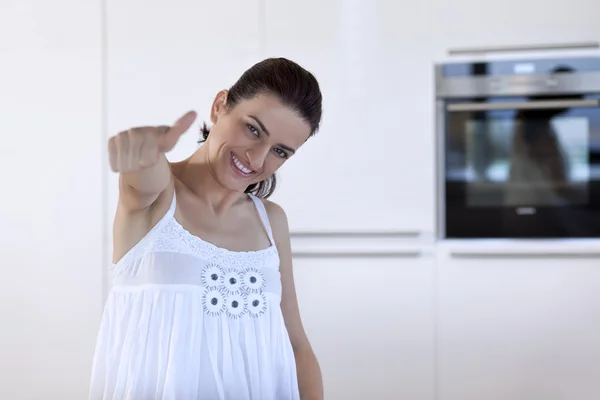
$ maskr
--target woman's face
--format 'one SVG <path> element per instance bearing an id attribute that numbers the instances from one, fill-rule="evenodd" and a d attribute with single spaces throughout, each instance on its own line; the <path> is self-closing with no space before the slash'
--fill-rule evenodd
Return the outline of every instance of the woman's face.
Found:
<path id="1" fill-rule="evenodd" d="M 289 108 L 283 105 L 275 96 L 259 95 L 250 100 L 243 100 L 230 110 L 225 107 L 227 92 L 223 91 L 216 96 L 211 112 L 211 121 L 213 125 L 207 141 L 209 162 L 214 175 L 221 185 L 229 189 L 242 192 L 250 185 L 267 179 L 291 157 L 309 137 L 311 130 L 310 125 Z"/>

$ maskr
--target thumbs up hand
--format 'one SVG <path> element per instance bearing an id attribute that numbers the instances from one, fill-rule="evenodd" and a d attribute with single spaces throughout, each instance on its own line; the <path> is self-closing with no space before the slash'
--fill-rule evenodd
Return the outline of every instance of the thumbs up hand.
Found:
<path id="1" fill-rule="evenodd" d="M 172 126 L 138 127 L 124 131 L 110 138 L 108 143 L 110 168 L 115 172 L 126 173 L 136 172 L 154 166 L 159 160 L 161 155 L 171 150 L 176 144 L 181 136 L 191 127 L 197 116 L 195 112 L 190 111 L 179 118 Z"/>

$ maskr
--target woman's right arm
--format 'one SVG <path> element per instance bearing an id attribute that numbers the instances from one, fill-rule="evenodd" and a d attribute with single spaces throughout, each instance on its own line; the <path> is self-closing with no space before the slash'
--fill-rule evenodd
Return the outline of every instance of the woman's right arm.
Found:
<path id="1" fill-rule="evenodd" d="M 171 195 L 174 187 L 170 166 L 166 157 L 165 153 L 172 149 L 181 135 L 189 129 L 196 117 L 195 112 L 189 112 L 184 115 L 172 126 L 144 127 L 134 128 L 120 133 L 110 139 L 108 144 L 110 165 L 112 170 L 119 173 L 119 199 L 113 226 L 113 263 L 118 260 L 147 234 L 150 229 L 166 211 L 170 204 Z"/>
<path id="2" fill-rule="evenodd" d="M 135 212 L 148 209 L 156 200 L 161 193 L 168 187 L 171 181 L 171 171 L 165 153 L 171 150 L 177 142 L 182 134 L 187 131 L 196 118 L 196 113 L 188 112 L 179 119 L 173 126 L 143 127 L 134 128 L 120 133 L 109 140 L 109 158 L 111 169 L 115 172 L 120 173 L 119 186 L 120 191 L 119 198 L 119 206 L 129 212 Z"/>

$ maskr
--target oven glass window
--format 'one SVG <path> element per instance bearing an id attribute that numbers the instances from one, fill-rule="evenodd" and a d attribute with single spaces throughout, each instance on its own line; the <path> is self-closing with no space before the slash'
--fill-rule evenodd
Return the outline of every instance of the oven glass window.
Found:
<path id="1" fill-rule="evenodd" d="M 589 201 L 589 189 L 588 185 L 590 176 L 589 147 L 589 126 L 588 119 L 584 117 L 569 117 L 545 119 L 526 119 L 514 118 L 498 113 L 483 119 L 467 119 L 463 129 L 464 147 L 463 180 L 466 184 L 465 199 L 468 207 L 498 207 L 584 205 Z"/>

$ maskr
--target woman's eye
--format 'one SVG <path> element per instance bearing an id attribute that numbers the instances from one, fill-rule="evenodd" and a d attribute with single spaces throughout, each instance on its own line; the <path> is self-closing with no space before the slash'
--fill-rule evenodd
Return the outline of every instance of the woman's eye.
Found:
<path id="1" fill-rule="evenodd" d="M 259 136 L 259 131 L 253 126 L 249 124 L 247 124 L 247 127 L 252 134 L 256 136 Z"/>
<path id="2" fill-rule="evenodd" d="M 278 148 L 277 148 L 273 150 L 282 158 L 288 158 L 288 153 Z"/>

